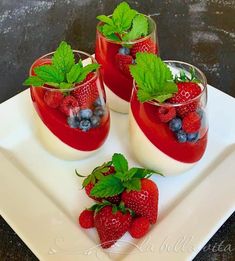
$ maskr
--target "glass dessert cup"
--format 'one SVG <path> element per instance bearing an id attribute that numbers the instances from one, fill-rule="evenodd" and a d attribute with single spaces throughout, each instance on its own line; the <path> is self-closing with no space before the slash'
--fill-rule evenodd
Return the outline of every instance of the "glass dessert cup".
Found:
<path id="1" fill-rule="evenodd" d="M 103 79 L 106 91 L 107 96 L 107 100 L 110 108 L 115 111 L 122 113 L 129 113 L 129 103 L 132 91 L 133 83 L 133 79 L 129 71 L 129 65 L 124 60 L 123 62 L 118 59 L 117 56 L 121 47 L 124 46 L 130 48 L 130 54 L 133 58 L 131 63 L 134 63 L 135 58 L 135 54 L 141 45 L 141 50 L 158 54 L 159 52 L 157 35 L 156 34 L 156 24 L 152 18 L 147 16 L 149 27 L 149 34 L 146 36 L 137 40 L 128 42 L 121 42 L 113 41 L 107 38 L 97 29 L 96 37 L 95 56 L 96 59 L 101 66 L 101 72 Z M 97 26 L 102 25 L 101 21 Z"/>
<path id="2" fill-rule="evenodd" d="M 207 103 L 207 81 L 205 75 L 198 69 L 192 65 L 183 62 L 173 61 L 165 61 L 174 75 L 178 74 L 183 69 L 188 75 L 193 68 L 194 68 L 196 77 L 200 82 L 201 92 L 198 96 L 186 102 L 178 104 L 167 103 L 167 102 L 161 104 L 157 102 L 152 101 L 141 103 L 137 97 L 137 87 L 135 81 L 130 103 L 129 124 L 130 140 L 132 149 L 139 162 L 145 167 L 152 169 L 161 171 L 165 175 L 175 175 L 183 173 L 193 167 L 202 157 L 206 149 L 208 133 L 208 125 L 206 109 Z M 200 124 L 197 131 L 184 134 L 185 133 L 179 123 L 183 124 L 185 116 L 192 112 L 197 114 Z M 174 122 L 163 122 L 159 117 L 159 110 L 168 110 L 173 107 L 176 112 L 176 114 Z"/>
<path id="3" fill-rule="evenodd" d="M 104 143 L 108 135 L 110 127 L 110 119 L 109 110 L 106 104 L 106 99 L 103 84 L 100 78 L 99 69 L 90 74 L 89 78 L 81 83 L 76 84 L 72 89 L 58 89 L 48 85 L 44 85 L 40 87 L 30 86 L 31 96 L 35 110 L 35 121 L 38 137 L 47 150 L 56 156 L 63 159 L 70 160 L 76 160 L 88 157 L 97 151 Z M 51 59 L 54 53 L 52 52 L 37 59 L 30 68 L 30 76 L 35 75 L 34 68 L 41 65 L 51 64 Z M 84 64 L 96 63 L 96 60 L 88 54 L 83 52 L 73 50 L 76 59 L 82 59 Z"/>

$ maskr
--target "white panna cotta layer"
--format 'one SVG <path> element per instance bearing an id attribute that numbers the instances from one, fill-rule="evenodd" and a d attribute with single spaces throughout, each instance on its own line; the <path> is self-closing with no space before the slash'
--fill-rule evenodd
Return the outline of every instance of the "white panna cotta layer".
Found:
<path id="1" fill-rule="evenodd" d="M 184 163 L 176 160 L 170 157 L 156 147 L 152 143 L 145 135 L 137 123 L 130 108 L 129 115 L 129 131 L 130 141 L 133 152 L 140 163 L 146 168 L 157 170 L 166 175 L 172 176 L 175 175 L 180 174 L 188 170 L 193 167 L 196 163 Z"/>
<path id="2" fill-rule="evenodd" d="M 88 157 L 97 152 L 99 149 L 92 151 L 83 151 L 75 149 L 69 146 L 63 142 L 50 131 L 40 118 L 36 112 L 34 112 L 35 125 L 37 133 L 37 135 L 39 139 L 46 149 L 52 154 L 59 158 L 66 160 L 80 160 Z"/>
<path id="3" fill-rule="evenodd" d="M 129 111 L 129 102 L 128 102 L 125 100 L 116 95 L 113 91 L 111 91 L 105 83 L 104 83 L 107 99 L 108 104 L 110 109 L 117 112 L 127 114 Z"/>

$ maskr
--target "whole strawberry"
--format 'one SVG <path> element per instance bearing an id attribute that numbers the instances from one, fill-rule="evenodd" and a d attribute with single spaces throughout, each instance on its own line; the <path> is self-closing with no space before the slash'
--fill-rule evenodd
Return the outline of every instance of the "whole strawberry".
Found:
<path id="1" fill-rule="evenodd" d="M 78 221 L 81 227 L 86 229 L 91 228 L 95 227 L 94 226 L 94 211 L 88 209 L 84 209 L 86 210 L 83 210 L 79 216 Z"/>
<path id="2" fill-rule="evenodd" d="M 128 192 L 126 189 L 122 194 L 122 200 L 125 204 L 126 206 L 132 210 L 139 216 L 146 217 L 149 221 L 152 224 L 156 223 L 157 219 L 158 211 L 158 202 L 159 194 L 158 189 L 155 183 L 148 179 L 145 178 L 141 179 L 141 186 L 140 191 L 133 190 Z"/>
<path id="3" fill-rule="evenodd" d="M 186 76 L 185 72 L 181 71 L 179 77 L 175 77 L 175 81 L 177 85 L 178 89 L 177 93 L 171 98 L 170 97 L 169 102 L 174 104 L 179 103 L 186 103 L 185 105 L 181 105 L 176 108 L 177 113 L 180 117 L 184 117 L 187 113 L 196 111 L 198 109 L 199 105 L 199 101 L 194 99 L 200 95 L 202 91 L 195 76 L 195 72 L 193 70 L 190 77 Z M 190 102 L 190 100 L 194 101 Z"/>
<path id="4" fill-rule="evenodd" d="M 94 187 L 97 182 L 104 177 L 115 173 L 115 169 L 112 165 L 111 167 L 111 162 L 107 162 L 109 163 L 105 163 L 102 165 L 97 167 L 93 170 L 91 174 L 86 177 L 83 182 L 83 186 L 85 189 L 87 196 L 95 200 L 100 202 L 104 199 L 111 202 L 111 203 L 118 204 L 120 201 L 120 195 L 116 195 L 109 197 L 99 197 L 93 196 L 91 195 L 91 191 Z M 85 177 L 77 173 L 77 170 L 76 173 L 79 177 Z"/>
<path id="5" fill-rule="evenodd" d="M 156 54 L 158 52 L 156 43 L 150 38 L 147 39 L 143 41 L 140 41 L 134 44 L 131 49 L 131 54 L 134 58 L 136 57 L 136 53 L 139 52 L 143 52 L 152 53 Z"/>
<path id="6" fill-rule="evenodd" d="M 89 73 L 91 74 L 88 74 L 85 80 L 81 83 L 79 83 L 71 93 L 77 100 L 79 105 L 82 109 L 86 108 L 90 108 L 99 96 L 99 94 L 97 84 L 97 78 L 94 73 Z"/>
<path id="7" fill-rule="evenodd" d="M 158 189 L 155 183 L 147 178 L 154 173 L 162 175 L 161 174 L 152 170 L 145 169 L 139 168 L 128 168 L 128 162 L 122 154 L 115 153 L 112 158 L 112 162 L 115 168 L 116 173 L 105 177 L 98 182 L 91 191 L 91 195 L 97 197 L 108 197 L 122 194 L 121 195 L 121 198 L 127 207 L 134 211 L 137 215 L 142 216 L 147 218 L 151 224 L 156 223 L 158 211 L 158 202 L 159 194 Z"/>
<path id="8" fill-rule="evenodd" d="M 98 207 L 98 211 L 95 212 L 94 223 L 95 226 L 97 230 L 100 240 L 102 248 L 108 248 L 110 247 L 127 232 L 129 228 L 131 223 L 132 217 L 130 213 L 124 206 L 120 207 L 121 206 L 117 207 L 116 205 L 104 205 L 103 208 L 101 204 L 101 207 Z"/>
<path id="9" fill-rule="evenodd" d="M 133 64 L 133 59 L 131 55 L 129 55 L 117 53 L 115 59 L 116 57 L 116 62 L 118 67 L 121 71 L 124 74 L 129 77 L 131 77 L 129 66 L 129 65 Z"/>

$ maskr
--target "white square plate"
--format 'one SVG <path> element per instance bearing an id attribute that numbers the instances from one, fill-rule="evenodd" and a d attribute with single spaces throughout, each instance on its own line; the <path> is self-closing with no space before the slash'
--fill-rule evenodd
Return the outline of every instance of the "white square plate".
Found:
<path id="1" fill-rule="evenodd" d="M 77 225 L 77 217 L 83 209 L 92 205 L 92 200 L 88 198 L 81 189 L 82 180 L 73 173 L 76 167 L 81 173 L 88 174 L 96 165 L 108 160 L 114 152 L 120 152 L 127 156 L 131 166 L 137 165 L 128 144 L 128 116 L 111 112 L 111 130 L 108 139 L 102 149 L 96 155 L 85 160 L 69 162 L 58 159 L 49 154 L 41 145 L 35 134 L 33 119 L 33 110 L 28 89 L 25 91 L 0 105 L 0 117 L 1 121 L 0 134 L 0 213 L 40 260 L 52 261 L 69 260 L 156 260 L 166 261 L 170 260 L 179 261 L 192 259 L 209 239 L 232 213 L 235 209 L 235 177 L 234 173 L 235 165 L 235 122 L 230 118 L 235 112 L 235 99 L 209 86 L 209 141 L 207 150 L 201 161 L 190 171 L 182 175 L 174 177 L 165 177 L 155 176 L 151 178 L 157 183 L 160 192 L 159 217 L 157 224 L 152 227 L 150 233 L 144 238 L 140 240 L 133 240 L 127 233 L 115 246 L 105 251 L 100 248 L 96 229 L 84 230 Z"/>

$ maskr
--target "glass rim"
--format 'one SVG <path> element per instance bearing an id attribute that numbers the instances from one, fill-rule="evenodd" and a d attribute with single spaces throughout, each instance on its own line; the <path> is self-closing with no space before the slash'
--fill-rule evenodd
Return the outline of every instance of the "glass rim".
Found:
<path id="1" fill-rule="evenodd" d="M 102 21 L 99 21 L 96 27 L 97 34 L 103 38 L 107 40 L 105 41 L 112 43 L 122 45 L 130 44 L 131 45 L 141 42 L 149 38 L 154 31 L 156 31 L 156 22 L 152 19 L 150 15 L 147 15 L 143 14 L 147 19 L 148 17 L 148 19 L 153 25 L 153 29 L 144 37 L 136 40 L 128 41 L 118 41 L 112 40 L 106 37 L 98 30 L 98 26 L 102 24 Z M 108 17 L 110 17 L 113 15 L 108 15 Z"/>
<path id="2" fill-rule="evenodd" d="M 207 80 L 205 74 L 199 69 L 195 66 L 186 62 L 184 62 L 176 60 L 164 60 L 164 63 L 167 63 L 168 67 L 169 67 L 168 63 L 172 63 L 181 64 L 188 66 L 192 68 L 200 74 L 203 80 L 204 81 L 200 84 L 203 86 L 201 93 L 192 99 L 189 100 L 181 103 L 171 103 L 167 102 L 161 103 L 157 101 L 152 100 L 150 101 L 146 101 L 146 103 L 147 103 L 158 106 L 165 107 L 176 107 L 186 105 L 201 98 L 204 94 L 205 93 L 207 93 Z M 135 80 L 133 78 L 133 90 L 136 90 L 137 92 L 137 85 Z"/>
<path id="3" fill-rule="evenodd" d="M 29 87 L 40 88 L 47 90 L 54 91 L 69 92 L 81 87 L 85 85 L 86 85 L 91 82 L 96 78 L 98 78 L 99 74 L 99 69 L 98 67 L 94 73 L 94 76 L 86 82 L 81 84 L 78 83 L 73 86 L 75 87 L 63 89 L 54 87 L 55 86 L 51 86 L 53 88 L 47 87 L 43 85 L 39 87 L 36 87 L 32 85 Z M 32 71 L 34 66 L 36 62 L 49 56 L 55 53 L 55 51 L 51 51 L 53 52 L 50 52 L 41 56 L 35 60 L 31 66 L 29 71 L 29 75 L 32 76 Z M 74 54 L 75 53 L 82 54 L 88 57 L 85 60 L 89 58 L 90 58 L 92 62 L 91 64 L 95 63 L 99 64 L 98 63 L 95 58 L 95 57 L 86 52 L 78 50 L 72 50 Z M 51 85 L 47 85 L 49 86 Z"/>

